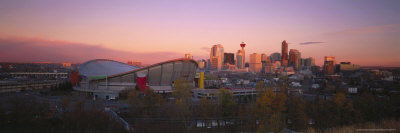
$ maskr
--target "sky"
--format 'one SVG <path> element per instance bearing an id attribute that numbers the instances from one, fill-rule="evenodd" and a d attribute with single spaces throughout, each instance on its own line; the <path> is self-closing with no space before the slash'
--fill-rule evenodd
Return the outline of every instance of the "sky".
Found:
<path id="1" fill-rule="evenodd" d="M 0 62 L 66 62 L 81 63 L 90 59 L 105 58 L 125 62 L 129 60 L 136 60 L 148 64 L 183 57 L 185 53 L 191 53 L 195 59 L 208 59 L 211 45 L 222 44 L 226 52 L 235 53 L 240 49 L 239 43 L 246 42 L 246 54 L 257 53 L 269 54 L 281 51 L 281 42 L 286 39 L 289 44 L 289 49 L 298 49 L 303 57 L 314 57 L 318 65 L 322 65 L 324 56 L 335 56 L 338 62 L 347 61 L 364 66 L 400 66 L 400 0 L 337 0 L 333 1 L 307 0 L 292 1 L 244 0 L 128 0 L 115 1 L 104 0 L 89 0 L 85 1 L 71 0 L 0 0 Z"/>

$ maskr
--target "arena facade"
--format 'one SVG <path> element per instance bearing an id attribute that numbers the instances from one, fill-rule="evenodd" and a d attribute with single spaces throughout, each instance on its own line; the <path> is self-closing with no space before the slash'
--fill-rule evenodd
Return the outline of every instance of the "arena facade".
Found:
<path id="1" fill-rule="evenodd" d="M 97 59 L 88 61 L 82 64 L 78 68 L 78 72 L 74 75 L 79 75 L 78 82 L 74 84 L 74 90 L 76 90 L 93 96 L 93 98 L 112 99 L 117 99 L 120 92 L 126 89 L 134 89 L 138 86 L 144 86 L 152 89 L 157 93 L 169 93 L 174 90 L 173 85 L 174 81 L 181 78 L 190 81 L 194 81 L 198 65 L 196 61 L 189 59 L 181 58 L 183 59 L 176 59 L 158 63 L 148 66 L 139 68 L 139 67 L 129 65 L 121 62 L 105 59 Z M 74 78 L 71 74 L 71 82 L 73 77 Z"/>

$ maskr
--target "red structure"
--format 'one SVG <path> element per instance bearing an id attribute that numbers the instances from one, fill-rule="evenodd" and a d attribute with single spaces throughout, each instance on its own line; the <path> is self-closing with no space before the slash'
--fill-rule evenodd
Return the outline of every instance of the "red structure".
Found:
<path id="1" fill-rule="evenodd" d="M 80 78 L 81 78 L 78 72 L 78 71 L 71 73 L 70 77 L 70 81 L 73 86 L 76 85 L 78 85 L 80 82 Z"/>
<path id="2" fill-rule="evenodd" d="M 144 92 L 149 88 L 146 83 L 147 81 L 147 77 L 145 76 L 141 77 L 137 76 L 136 81 L 137 79 L 137 86 L 138 86 L 140 91 Z"/>
<path id="3" fill-rule="evenodd" d="M 243 49 L 246 45 L 243 41 L 240 45 Z"/>

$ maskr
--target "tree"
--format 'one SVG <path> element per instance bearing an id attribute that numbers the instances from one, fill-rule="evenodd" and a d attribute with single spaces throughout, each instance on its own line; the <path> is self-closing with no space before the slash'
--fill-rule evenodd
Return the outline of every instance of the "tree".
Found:
<path id="1" fill-rule="evenodd" d="M 307 116 L 305 112 L 305 104 L 301 97 L 297 96 L 293 96 L 295 97 L 290 98 L 289 102 L 288 113 L 288 119 L 292 120 L 291 121 L 290 129 L 296 131 L 302 131 L 306 129 L 307 123 Z"/>
<path id="2" fill-rule="evenodd" d="M 372 94 L 368 93 L 363 93 L 360 95 L 355 97 L 353 101 L 355 110 L 358 112 L 360 112 L 361 118 L 359 121 L 361 122 L 372 121 L 377 121 L 379 118 L 378 109 L 376 104 L 376 100 L 374 96 Z"/>
<path id="3" fill-rule="evenodd" d="M 176 119 L 182 122 L 184 126 L 184 128 L 187 128 L 188 127 L 190 123 L 189 122 L 191 117 L 191 113 L 188 105 L 184 103 L 182 99 L 177 99 L 175 102 L 173 107 L 174 107 L 173 111 L 174 111 L 172 118 L 172 119 Z"/>
<path id="4" fill-rule="evenodd" d="M 263 118 L 267 117 L 267 115 L 272 113 L 273 111 L 272 107 L 272 103 L 274 98 L 274 94 L 271 89 L 267 89 L 262 95 L 261 97 L 257 99 L 255 112 L 258 118 Z"/>
<path id="5" fill-rule="evenodd" d="M 174 83 L 174 87 L 175 89 L 172 94 L 178 99 L 181 99 L 186 103 L 190 102 L 189 98 L 191 97 L 191 89 L 193 88 L 192 84 L 188 81 L 180 78 L 180 79 L 175 80 Z"/>
<path id="6" fill-rule="evenodd" d="M 209 121 L 207 120 L 212 117 L 212 116 L 215 112 L 215 111 L 209 100 L 205 97 L 204 97 L 200 100 L 199 105 L 200 106 L 197 106 L 196 112 L 199 117 L 205 119 L 205 122 L 204 120 L 205 125 L 208 125 Z"/>
<path id="7" fill-rule="evenodd" d="M 333 97 L 333 101 L 337 107 L 338 109 L 342 109 L 345 103 L 346 99 L 345 94 L 343 93 L 336 93 Z"/>
<path id="8" fill-rule="evenodd" d="M 229 117 L 234 115 L 235 114 L 236 106 L 236 102 L 234 101 L 232 93 L 227 90 L 223 88 L 221 88 L 220 90 L 219 88 L 218 100 L 218 104 L 220 112 L 223 117 Z"/>
<path id="9" fill-rule="evenodd" d="M 207 118 L 212 116 L 213 114 L 213 109 L 211 104 L 209 100 L 205 97 L 203 97 L 200 101 L 199 105 L 197 110 L 200 117 Z"/>
<path id="10" fill-rule="evenodd" d="M 145 93 L 144 99 L 145 113 L 148 115 L 153 115 L 153 113 L 151 113 L 155 110 L 157 102 L 156 94 L 154 93 L 152 89 L 147 89 Z"/>
<path id="11" fill-rule="evenodd" d="M 285 120 L 284 111 L 286 111 L 286 97 L 287 96 L 282 93 L 278 93 L 276 96 L 274 93 L 271 89 L 267 89 L 262 95 L 261 97 L 257 99 L 255 110 L 255 113 L 260 123 L 258 128 L 257 131 L 260 132 L 267 132 L 271 131 L 276 132 L 282 132 L 285 126 Z"/>
<path id="12" fill-rule="evenodd" d="M 264 82 L 263 81 L 259 81 L 256 86 L 257 87 L 255 87 L 257 91 L 264 91 L 265 87 L 264 89 Z"/>
<path id="13" fill-rule="evenodd" d="M 64 98 L 61 103 L 61 107 L 64 114 L 65 113 L 67 108 L 69 105 L 71 101 L 71 99 L 69 98 Z"/>

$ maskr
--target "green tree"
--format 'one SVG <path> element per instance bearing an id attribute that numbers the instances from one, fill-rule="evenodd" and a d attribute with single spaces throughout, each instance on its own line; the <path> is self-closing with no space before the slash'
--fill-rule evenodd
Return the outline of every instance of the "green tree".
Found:
<path id="1" fill-rule="evenodd" d="M 219 88 L 218 100 L 218 104 L 220 111 L 221 115 L 224 117 L 229 117 L 234 115 L 236 110 L 236 102 L 234 101 L 232 93 L 227 90 L 223 88 L 221 88 L 220 90 Z"/>

